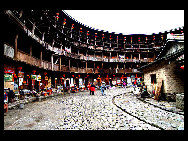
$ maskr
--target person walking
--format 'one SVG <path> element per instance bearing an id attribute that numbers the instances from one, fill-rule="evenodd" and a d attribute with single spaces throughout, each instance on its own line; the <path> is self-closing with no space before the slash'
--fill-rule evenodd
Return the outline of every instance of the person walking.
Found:
<path id="1" fill-rule="evenodd" d="M 104 92 L 106 85 L 105 87 L 105 82 L 102 82 L 101 88 L 101 92 L 103 96 L 105 95 Z"/>

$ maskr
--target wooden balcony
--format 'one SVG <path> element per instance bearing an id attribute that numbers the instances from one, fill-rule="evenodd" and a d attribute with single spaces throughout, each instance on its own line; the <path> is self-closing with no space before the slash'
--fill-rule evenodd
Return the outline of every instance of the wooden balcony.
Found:
<path id="1" fill-rule="evenodd" d="M 46 61 L 43 60 L 42 62 L 42 66 L 41 67 L 45 69 L 50 70 L 52 69 L 52 64 L 50 62 Z"/>
<path id="2" fill-rule="evenodd" d="M 95 61 L 102 61 L 102 58 L 101 57 L 97 57 L 96 56 Z"/>
<path id="3" fill-rule="evenodd" d="M 154 60 L 154 58 L 148 58 L 148 62 L 153 62 Z"/>
<path id="4" fill-rule="evenodd" d="M 17 60 L 21 61 L 22 62 L 26 62 L 24 63 L 30 64 L 34 66 L 41 67 L 41 64 L 40 59 L 34 58 L 36 57 L 31 57 L 30 55 L 19 50 L 18 49 L 17 56 Z"/>
<path id="5" fill-rule="evenodd" d="M 79 54 L 79 55 L 75 53 L 69 54 L 67 53 L 63 54 L 67 57 L 70 57 L 76 59 L 90 61 L 88 60 L 93 61 L 108 62 L 141 62 L 139 61 L 144 62 L 153 62 L 154 60 L 154 58 L 139 58 L 141 59 L 137 58 L 131 59 L 132 58 L 126 59 L 121 59 L 117 57 L 112 57 L 110 58 L 109 56 L 105 56 L 105 58 L 101 58 L 103 57 L 96 55 L 94 58 L 94 55 L 85 56 L 84 54 Z"/>
<path id="6" fill-rule="evenodd" d="M 23 52 L 19 50 L 18 49 L 17 56 L 17 60 L 21 61 L 22 62 L 29 63 L 27 62 L 31 60 L 30 56 Z"/>
<path id="7" fill-rule="evenodd" d="M 86 68 L 82 68 L 72 67 L 71 66 L 70 71 L 68 66 L 63 66 L 62 64 L 61 69 L 61 71 L 64 72 L 70 72 L 87 73 L 112 73 L 133 73 L 140 72 L 136 69 L 121 69 L 123 68 L 115 69 L 107 69 L 87 68 L 87 70 L 86 72 Z M 18 50 L 17 55 L 17 60 L 25 63 L 28 64 L 41 68 L 48 70 L 52 70 L 52 66 L 51 62 L 46 61 L 42 60 L 42 61 L 39 59 L 35 57 L 31 56 L 28 54 L 20 50 Z M 140 61 L 143 61 L 150 62 L 154 61 L 154 58 L 147 58 L 145 59 L 140 59 Z M 54 64 L 53 69 L 53 71 L 59 71 L 59 64 Z M 132 59 L 130 60 L 134 60 L 136 59 Z"/>
<path id="8" fill-rule="evenodd" d="M 65 72 L 69 72 L 69 70 L 68 66 L 61 66 L 61 71 Z"/>
<path id="9" fill-rule="evenodd" d="M 78 72 L 79 73 L 86 73 L 86 69 L 84 68 L 80 68 Z"/>
<path id="10" fill-rule="evenodd" d="M 131 69 L 125 69 L 125 72 L 128 73 L 132 73 L 134 71 Z"/>
<path id="11" fill-rule="evenodd" d="M 52 70 L 52 66 L 51 62 L 46 61 L 42 60 L 41 62 L 41 60 L 29 55 L 29 54 L 23 52 L 19 50 L 18 51 L 17 56 L 17 60 L 34 66 L 48 70 Z M 116 69 L 99 69 L 95 68 L 95 73 L 108 73 L 112 74 L 119 73 L 133 73 L 140 72 L 136 69 L 122 69 L 124 68 Z M 69 72 L 86 73 L 94 73 L 94 69 L 92 68 L 87 68 L 87 70 L 86 72 L 86 68 L 82 68 L 72 67 L 70 68 L 70 72 L 68 66 L 61 66 L 61 71 L 64 72 Z M 53 69 L 53 71 L 59 71 L 59 64 L 54 64 Z M 153 61 L 153 58 L 149 58 L 149 61 Z"/>
<path id="12" fill-rule="evenodd" d="M 118 73 L 125 73 L 125 70 L 124 69 L 120 69 L 119 68 Z"/>
<path id="13" fill-rule="evenodd" d="M 78 68 L 76 67 L 71 67 L 70 70 L 70 72 L 78 72 Z"/>
<path id="14" fill-rule="evenodd" d="M 154 58 L 144 58 L 139 60 L 142 62 L 153 62 L 154 60 Z"/>
<path id="15" fill-rule="evenodd" d="M 111 71 L 108 69 L 101 69 L 101 72 L 105 73 L 109 73 Z"/>
<path id="16" fill-rule="evenodd" d="M 53 67 L 54 72 L 55 71 L 59 71 L 59 65 L 58 64 L 54 64 Z"/>
<path id="17" fill-rule="evenodd" d="M 94 73 L 93 68 L 87 68 L 86 74 L 87 73 Z"/>
<path id="18" fill-rule="evenodd" d="M 95 68 L 95 73 L 99 73 L 99 69 Z"/>
<path id="19" fill-rule="evenodd" d="M 45 61 L 43 59 L 41 63 L 41 60 L 35 57 L 31 56 L 28 54 L 22 51 L 18 50 L 17 55 L 17 60 L 22 62 L 26 62 L 24 63 L 28 64 L 41 68 L 48 70 L 51 70 L 52 69 L 52 65 L 51 62 Z M 57 71 L 59 70 L 59 65 L 54 65 L 54 70 Z"/>

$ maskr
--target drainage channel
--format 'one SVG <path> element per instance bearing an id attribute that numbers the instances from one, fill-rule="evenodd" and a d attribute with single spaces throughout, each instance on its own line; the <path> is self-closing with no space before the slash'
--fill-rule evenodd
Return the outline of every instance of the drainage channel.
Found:
<path id="1" fill-rule="evenodd" d="M 146 121 L 147 120 L 142 119 L 137 116 L 134 115 L 126 110 L 119 106 L 115 103 L 115 98 L 123 94 L 118 94 L 120 95 L 113 96 L 112 101 L 113 104 L 120 109 L 131 116 L 133 116 L 133 117 L 138 119 L 139 120 L 144 122 L 152 126 L 160 129 L 161 130 L 165 130 L 165 129 L 157 125 Z"/>
<path id="2" fill-rule="evenodd" d="M 161 109 L 162 110 L 173 113 L 181 115 L 183 115 L 185 114 L 177 112 L 170 110 L 166 109 L 159 106 L 153 104 L 142 99 L 138 97 L 137 98 L 137 99 L 143 102 L 153 106 Z"/>

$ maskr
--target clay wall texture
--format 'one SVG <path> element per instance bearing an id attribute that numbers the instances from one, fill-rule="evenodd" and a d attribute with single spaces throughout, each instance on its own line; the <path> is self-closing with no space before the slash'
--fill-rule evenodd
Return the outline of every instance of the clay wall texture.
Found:
<path id="1" fill-rule="evenodd" d="M 158 88 L 157 87 L 162 81 L 163 79 L 164 83 L 164 88 L 163 92 L 167 94 L 178 93 L 184 93 L 184 70 L 181 70 L 177 61 L 173 60 L 169 61 L 165 60 L 167 61 L 163 61 L 160 63 L 154 64 L 148 68 L 143 70 L 144 72 L 144 82 L 147 87 L 147 89 L 150 93 L 154 87 Z M 153 87 L 153 83 L 151 83 L 151 74 L 156 74 L 156 82 L 157 82 Z"/>

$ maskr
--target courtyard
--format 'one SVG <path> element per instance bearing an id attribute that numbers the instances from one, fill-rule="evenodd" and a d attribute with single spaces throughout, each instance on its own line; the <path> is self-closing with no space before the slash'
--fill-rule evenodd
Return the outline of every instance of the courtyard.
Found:
<path id="1" fill-rule="evenodd" d="M 101 91 L 97 90 L 94 95 L 90 95 L 88 91 L 73 93 L 68 93 L 46 99 L 40 102 L 33 102 L 25 105 L 23 109 L 16 108 L 9 110 L 9 112 L 4 114 L 4 130 L 184 130 L 184 112 L 176 108 L 173 102 L 162 101 L 158 102 L 151 98 L 143 99 L 139 99 L 135 94 L 131 93 L 129 89 L 121 88 L 116 88 L 114 89 L 109 89 L 105 90 L 105 96 L 102 96 Z"/>

